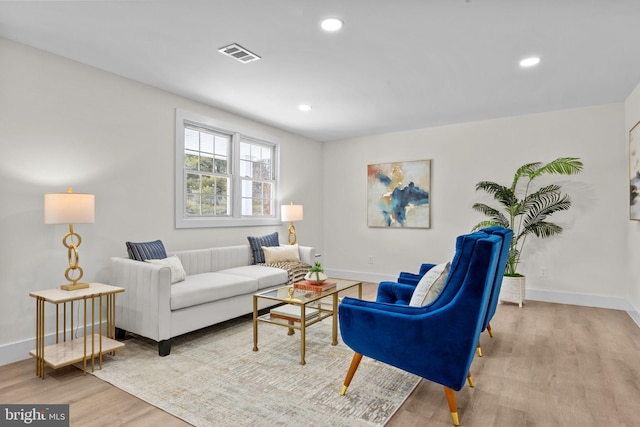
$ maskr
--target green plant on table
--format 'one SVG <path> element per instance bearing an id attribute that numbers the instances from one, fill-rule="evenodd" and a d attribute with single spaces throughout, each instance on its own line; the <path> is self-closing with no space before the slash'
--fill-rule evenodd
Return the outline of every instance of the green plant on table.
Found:
<path id="1" fill-rule="evenodd" d="M 322 263 L 317 262 L 316 261 L 314 265 L 310 267 L 309 272 L 310 273 L 315 273 L 316 279 L 317 281 L 321 281 L 319 273 L 324 273 L 324 270 L 321 264 Z"/>

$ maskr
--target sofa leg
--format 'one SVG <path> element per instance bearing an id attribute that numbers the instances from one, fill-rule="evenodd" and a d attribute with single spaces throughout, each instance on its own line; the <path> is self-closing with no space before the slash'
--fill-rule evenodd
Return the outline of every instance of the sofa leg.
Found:
<path id="1" fill-rule="evenodd" d="M 163 340 L 158 342 L 158 352 L 159 356 L 163 357 L 169 355 L 171 350 L 171 345 L 172 343 L 170 339 L 168 340 Z"/>
<path id="2" fill-rule="evenodd" d="M 115 330 L 115 339 L 120 340 L 124 340 L 126 336 L 126 330 L 116 327 Z"/>

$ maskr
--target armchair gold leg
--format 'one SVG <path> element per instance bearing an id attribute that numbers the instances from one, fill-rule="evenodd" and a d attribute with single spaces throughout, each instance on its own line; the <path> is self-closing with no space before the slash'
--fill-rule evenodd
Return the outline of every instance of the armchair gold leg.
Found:
<path id="1" fill-rule="evenodd" d="M 493 333 L 491 327 L 491 326 L 492 325 L 488 324 L 486 329 L 487 329 L 488 332 L 491 338 L 493 338 Z"/>
<path id="2" fill-rule="evenodd" d="M 344 384 L 341 390 L 340 395 L 344 396 L 357 369 L 361 360 L 362 360 L 363 355 L 358 353 L 354 353 L 354 355 L 345 379 Z"/>
<path id="3" fill-rule="evenodd" d="M 482 352 L 481 347 L 479 342 L 477 345 L 477 353 L 479 357 L 482 357 Z"/>
<path id="4" fill-rule="evenodd" d="M 470 373 L 470 371 L 467 376 L 467 379 L 469 386 L 473 388 L 474 386 L 473 378 L 472 377 Z"/>
<path id="5" fill-rule="evenodd" d="M 449 407 L 453 423 L 456 427 L 459 423 L 455 393 L 451 388 L 444 386 L 444 388 Z"/>

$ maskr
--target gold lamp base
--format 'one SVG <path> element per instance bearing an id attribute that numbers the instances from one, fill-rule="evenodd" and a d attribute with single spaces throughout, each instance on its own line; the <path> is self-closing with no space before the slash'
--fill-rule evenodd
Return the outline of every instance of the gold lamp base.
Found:
<path id="1" fill-rule="evenodd" d="M 69 231 L 63 238 L 63 244 L 68 250 L 68 260 L 69 266 L 65 272 L 65 277 L 70 283 L 59 286 L 63 290 L 70 291 L 88 288 L 90 287 L 88 283 L 79 282 L 83 276 L 83 270 L 79 265 L 79 260 L 78 247 L 81 243 L 82 239 L 73 229 L 73 224 L 69 224 Z M 74 278 L 75 274 L 78 276 Z"/>
<path id="2" fill-rule="evenodd" d="M 297 240 L 297 237 L 295 232 L 295 228 L 292 221 L 291 223 L 290 221 L 290 225 L 288 229 L 288 242 L 291 246 L 292 245 L 296 244 Z"/>
<path id="3" fill-rule="evenodd" d="M 69 284 L 62 285 L 61 284 L 60 289 L 68 291 L 71 291 L 81 289 L 89 288 L 91 286 L 87 283 L 71 283 Z"/>

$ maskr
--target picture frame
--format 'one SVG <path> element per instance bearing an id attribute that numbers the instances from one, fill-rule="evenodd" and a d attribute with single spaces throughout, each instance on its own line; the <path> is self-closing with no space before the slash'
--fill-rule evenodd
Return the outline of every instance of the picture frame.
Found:
<path id="1" fill-rule="evenodd" d="M 640 121 L 629 130 L 629 172 L 630 194 L 629 216 L 630 220 L 640 221 Z"/>
<path id="2" fill-rule="evenodd" d="M 427 160 L 405 161 L 367 165 L 367 227 L 392 228 L 430 228 L 431 184 L 431 159 Z"/>

